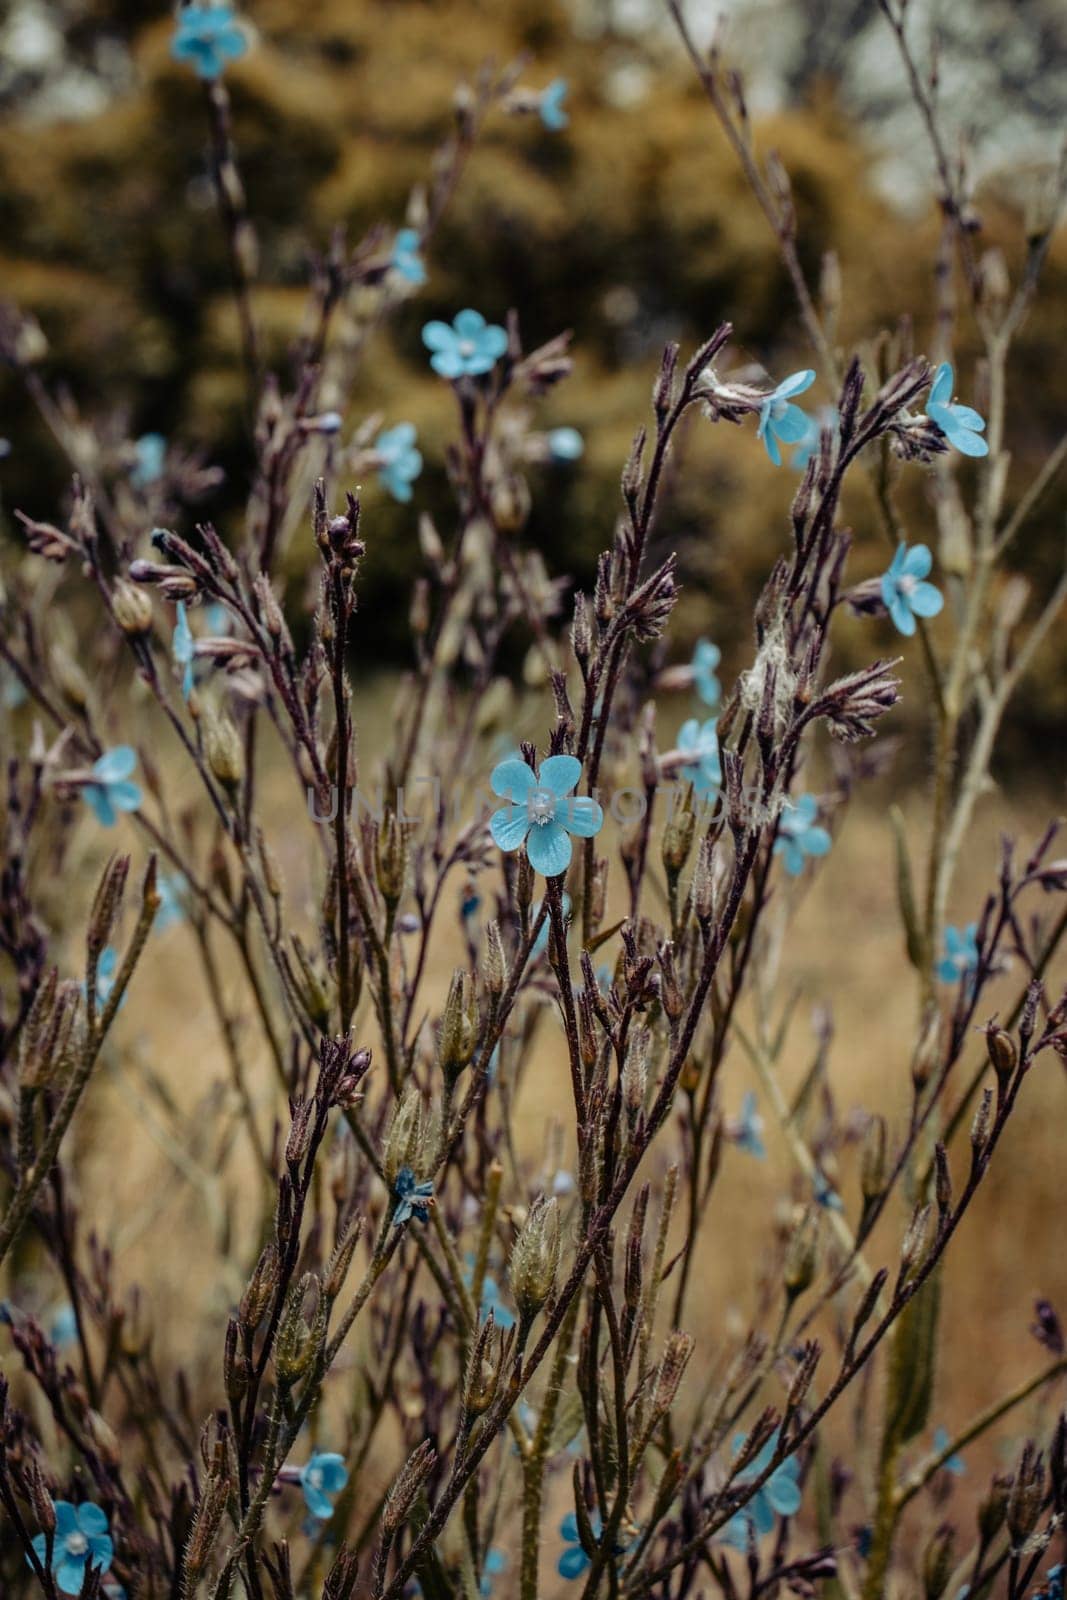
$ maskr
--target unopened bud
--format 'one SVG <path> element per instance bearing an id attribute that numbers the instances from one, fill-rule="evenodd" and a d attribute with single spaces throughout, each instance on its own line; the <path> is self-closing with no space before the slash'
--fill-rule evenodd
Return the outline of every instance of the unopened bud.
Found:
<path id="1" fill-rule="evenodd" d="M 559 1212 L 557 1200 L 540 1197 L 532 1205 L 524 1225 L 515 1242 L 509 1264 L 509 1280 L 522 1317 L 528 1323 L 537 1315 L 553 1291 L 561 1246 Z"/>
<path id="2" fill-rule="evenodd" d="M 452 1084 L 471 1061 L 477 1040 L 478 1008 L 473 980 L 468 972 L 458 968 L 453 976 L 440 1025 L 438 1044 L 438 1059 L 447 1083 Z"/>
<path id="3" fill-rule="evenodd" d="M 942 1600 L 952 1572 L 952 1559 L 955 1531 L 951 1524 L 943 1524 L 933 1534 L 924 1553 L 922 1567 L 924 1600 Z"/>
<path id="4" fill-rule="evenodd" d="M 491 920 L 486 929 L 484 964 L 485 983 L 490 994 L 499 997 L 506 987 L 508 978 L 508 965 L 503 946 L 499 925 L 495 920 Z"/>
<path id="5" fill-rule="evenodd" d="M 787 1247 L 783 1273 L 783 1284 L 788 1298 L 791 1302 L 809 1287 L 814 1278 L 818 1256 L 818 1215 L 813 1207 L 809 1207 L 795 1229 Z"/>
<path id="6" fill-rule="evenodd" d="M 115 619 L 124 633 L 132 638 L 149 633 L 152 626 L 153 610 L 150 597 L 144 589 L 121 578 L 115 585 L 112 600 Z"/>
<path id="7" fill-rule="evenodd" d="M 665 828 L 662 843 L 662 859 L 669 879 L 676 881 L 687 861 L 691 850 L 695 833 L 696 818 L 692 805 L 692 785 L 685 785 L 681 804 L 674 807 Z"/>
<path id="8" fill-rule="evenodd" d="M 991 1022 L 984 1030 L 986 1038 L 988 1056 L 997 1079 L 998 1087 L 998 1097 L 1002 1099 L 1019 1063 L 1016 1045 L 1010 1035 L 1003 1029 Z"/>
<path id="9" fill-rule="evenodd" d="M 887 1129 L 885 1119 L 880 1115 L 873 1115 L 867 1125 L 864 1137 L 861 1160 L 861 1190 L 865 1201 L 878 1200 L 884 1192 L 886 1183 L 886 1157 Z"/>
<path id="10" fill-rule="evenodd" d="M 407 873 L 408 854 L 406 832 L 394 811 L 389 811 L 378 828 L 376 846 L 376 865 L 378 886 L 387 905 L 395 906 L 401 898 Z"/>
<path id="11" fill-rule="evenodd" d="M 239 787 L 244 777 L 244 758 L 240 735 L 229 714 L 205 707 L 203 719 L 205 751 L 210 769 L 217 780 L 233 795 Z"/>

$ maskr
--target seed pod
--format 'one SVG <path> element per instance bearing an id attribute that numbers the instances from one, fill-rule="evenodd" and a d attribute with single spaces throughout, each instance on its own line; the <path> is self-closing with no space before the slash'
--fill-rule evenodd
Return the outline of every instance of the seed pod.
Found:
<path id="1" fill-rule="evenodd" d="M 676 882 L 688 859 L 695 835 L 696 818 L 692 803 L 693 795 L 692 785 L 687 784 L 683 791 L 681 804 L 673 807 L 664 831 L 662 846 L 662 856 L 664 867 L 670 881 Z"/>
<path id="2" fill-rule="evenodd" d="M 422 1105 L 418 1090 L 413 1086 L 408 1086 L 396 1107 L 387 1137 L 383 1161 L 383 1171 L 390 1188 L 394 1185 L 398 1172 L 406 1166 L 416 1169 L 424 1132 Z"/>
<path id="3" fill-rule="evenodd" d="M 507 985 L 509 971 L 498 922 L 494 919 L 487 925 L 485 935 L 485 945 L 484 968 L 486 986 L 491 996 L 500 997 Z"/>
<path id="4" fill-rule="evenodd" d="M 865 1131 L 861 1159 L 861 1190 L 865 1201 L 877 1201 L 885 1191 L 886 1177 L 886 1158 L 887 1128 L 885 1120 L 881 1115 L 875 1115 L 870 1118 Z"/>
<path id="5" fill-rule="evenodd" d="M 952 1572 L 952 1559 L 955 1531 L 952 1525 L 946 1523 L 937 1528 L 930 1540 L 924 1553 L 922 1567 L 924 1600 L 942 1600 Z"/>
<path id="6" fill-rule="evenodd" d="M 118 625 L 128 637 L 142 636 L 152 630 L 153 610 L 149 595 L 144 590 L 124 579 L 118 579 L 112 597 L 113 612 Z"/>
<path id="7" fill-rule="evenodd" d="M 814 1207 L 809 1207 L 796 1227 L 788 1244 L 783 1272 L 783 1284 L 788 1299 L 792 1301 L 809 1287 L 814 1277 L 818 1258 L 819 1226 L 818 1216 Z"/>
<path id="8" fill-rule="evenodd" d="M 108 861 L 98 886 L 89 918 L 87 941 L 89 962 L 93 965 L 109 942 L 121 909 L 130 863 L 130 856 L 115 856 Z"/>
<path id="9" fill-rule="evenodd" d="M 556 1200 L 539 1197 L 531 1207 L 525 1223 L 513 1247 L 509 1265 L 509 1280 L 523 1320 L 528 1324 L 538 1314 L 553 1292 L 561 1247 L 559 1208 Z"/>
<path id="10" fill-rule="evenodd" d="M 1018 1052 L 1011 1035 L 991 1021 L 984 1030 L 990 1063 L 996 1076 L 998 1087 L 998 1100 L 1002 1101 L 1018 1064 Z"/>
<path id="11" fill-rule="evenodd" d="M 262 1320 L 272 1299 L 278 1283 L 279 1261 L 276 1245 L 272 1241 L 264 1247 L 240 1303 L 238 1315 L 242 1327 L 249 1332 L 254 1332 Z"/>
<path id="12" fill-rule="evenodd" d="M 1006 1520 L 1014 1551 L 1018 1550 L 1025 1542 L 1036 1526 L 1042 1510 L 1045 1474 L 1041 1456 L 1032 1440 L 1027 1440 L 1008 1499 L 1006 1510 Z"/>
<path id="13" fill-rule="evenodd" d="M 474 983 L 469 973 L 458 968 L 453 976 L 441 1021 L 438 1039 L 438 1061 L 447 1083 L 451 1086 L 471 1061 L 477 1041 L 478 1008 Z"/>
<path id="14" fill-rule="evenodd" d="M 205 706 L 203 718 L 205 751 L 210 769 L 220 784 L 232 795 L 237 791 L 244 777 L 244 756 L 240 736 L 232 719 L 228 713 Z"/>

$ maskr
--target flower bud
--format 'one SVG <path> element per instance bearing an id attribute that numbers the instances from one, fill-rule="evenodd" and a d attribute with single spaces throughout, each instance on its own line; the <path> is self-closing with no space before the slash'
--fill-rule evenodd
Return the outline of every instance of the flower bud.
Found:
<path id="1" fill-rule="evenodd" d="M 924 1553 L 922 1567 L 924 1600 L 942 1600 L 952 1572 L 952 1559 L 955 1531 L 951 1524 L 942 1524 L 933 1534 Z"/>
<path id="2" fill-rule="evenodd" d="M 387 905 L 395 906 L 401 898 L 407 873 L 408 856 L 406 832 L 404 826 L 393 811 L 389 811 L 378 828 L 376 844 L 376 865 L 378 886 Z"/>
<path id="3" fill-rule="evenodd" d="M 490 994 L 498 998 L 506 988 L 509 972 L 499 926 L 496 920 L 491 920 L 486 929 L 484 965 L 485 984 Z"/>
<path id="4" fill-rule="evenodd" d="M 665 828 L 662 843 L 662 858 L 669 880 L 676 881 L 687 861 L 691 850 L 695 833 L 696 819 L 692 804 L 692 785 L 685 785 L 681 804 L 673 807 Z"/>
<path id="5" fill-rule="evenodd" d="M 515 1242 L 509 1264 L 509 1280 L 523 1320 L 528 1324 L 538 1314 L 553 1291 L 561 1246 L 559 1212 L 557 1200 L 540 1197 L 532 1205 L 523 1228 Z"/>
<path id="6" fill-rule="evenodd" d="M 1018 1062 L 1018 1052 L 1011 1035 L 991 1021 L 984 1030 L 989 1060 L 997 1079 L 998 1089 L 998 1098 L 1002 1099 L 1015 1072 Z"/>
<path id="7" fill-rule="evenodd" d="M 421 1100 L 417 1089 L 410 1085 L 404 1092 L 396 1107 L 387 1137 L 383 1160 L 383 1172 L 391 1189 L 398 1174 L 405 1166 L 415 1168 L 423 1133 L 423 1118 Z"/>
<path id="8" fill-rule="evenodd" d="M 794 1231 L 787 1247 L 783 1271 L 783 1284 L 788 1299 L 792 1301 L 805 1291 L 813 1281 L 817 1264 L 819 1226 L 817 1213 L 813 1207 L 808 1207 Z"/>
<path id="9" fill-rule="evenodd" d="M 875 1115 L 870 1118 L 865 1131 L 861 1159 L 861 1191 L 866 1202 L 879 1199 L 884 1192 L 886 1183 L 886 1155 L 887 1131 L 885 1119 L 880 1115 Z"/>
<path id="10" fill-rule="evenodd" d="M 209 766 L 214 776 L 232 795 L 240 787 L 244 774 L 244 756 L 239 733 L 229 714 L 205 707 L 203 719 L 205 750 Z"/>
<path id="11" fill-rule="evenodd" d="M 149 595 L 144 590 L 124 579 L 120 579 L 116 584 L 112 599 L 114 615 L 119 626 L 126 635 L 133 637 L 144 635 L 152 629 L 153 609 Z"/>
<path id="12" fill-rule="evenodd" d="M 438 1040 L 438 1059 L 447 1083 L 451 1086 L 472 1059 L 477 1039 L 478 1008 L 473 980 L 468 972 L 458 968 L 453 976 L 441 1021 Z"/>

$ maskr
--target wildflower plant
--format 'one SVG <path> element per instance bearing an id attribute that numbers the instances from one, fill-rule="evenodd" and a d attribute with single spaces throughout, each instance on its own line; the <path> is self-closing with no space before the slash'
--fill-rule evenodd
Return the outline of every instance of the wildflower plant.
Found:
<path id="1" fill-rule="evenodd" d="M 411 517 L 410 661 L 379 751 L 365 737 L 359 597 L 376 527 L 348 473 L 357 459 L 406 507 L 422 464 L 409 427 L 360 414 L 368 339 L 403 305 L 487 120 L 524 104 L 563 127 L 562 88 L 521 91 L 519 66 L 480 73 L 406 213 L 419 227 L 398 253 L 381 226 L 350 249 L 337 234 L 317 263 L 291 375 L 266 375 L 253 246 L 223 70 L 249 43 L 228 7 L 182 7 L 173 51 L 203 77 L 216 200 L 230 260 L 254 451 L 241 526 L 219 530 L 202 502 L 145 527 L 143 497 L 113 494 L 103 451 L 72 450 L 72 489 L 55 523 L 18 515 L 19 551 L 0 612 L 0 655 L 27 702 L 3 711 L 8 772 L 0 899 L 0 1501 L 3 1592 L 267 1600 L 501 1593 L 619 1597 L 842 1592 L 870 1600 L 913 1580 L 914 1529 L 923 1533 L 926 1593 L 1055 1592 L 1067 1505 L 1067 1421 L 1056 1409 L 1067 1357 L 1056 1311 L 1040 1302 L 1030 1370 L 916 1461 L 930 1419 L 938 1361 L 959 1331 L 942 1317 L 943 1269 L 987 1178 L 1021 1099 L 1067 1050 L 1067 1000 L 1051 977 L 1067 924 L 1055 829 L 958 873 L 1010 699 L 1067 599 L 1061 577 L 1030 620 L 1003 611 L 997 580 L 1055 461 L 1009 501 L 1003 396 L 1012 339 L 1036 294 L 1052 228 L 1031 233 L 1018 289 L 991 308 L 966 181 L 896 3 L 882 0 L 940 175 L 944 249 L 955 253 L 987 372 L 984 425 L 898 331 L 846 351 L 807 279 L 785 165 L 756 151 L 738 75 L 697 48 L 668 0 L 694 69 L 779 248 L 813 364 L 777 385 L 731 379 L 727 321 L 687 353 L 667 344 L 586 587 L 555 574 L 530 542 L 530 465 L 547 458 L 541 400 L 571 372 L 567 334 L 529 348 L 520 305 L 499 325 L 470 309 L 421 331 L 453 430 L 443 463 L 455 506 L 448 525 Z M 799 1054 L 796 996 L 776 985 L 803 874 L 812 894 L 857 787 L 884 760 L 883 724 L 903 696 L 930 713 L 931 789 L 925 838 L 890 819 L 903 954 L 883 979 L 911 1036 L 895 1102 L 850 1119 L 836 1104 L 829 1020 L 798 1095 L 783 1080 Z M 733 682 L 713 646 L 692 659 L 673 631 L 680 582 L 670 520 L 684 437 L 743 423 L 777 465 L 789 443 L 808 452 Z M 137 1218 L 159 1272 L 178 1278 L 202 1255 L 218 1283 L 175 1340 L 84 1203 L 79 1145 L 125 1117 L 121 1134 L 157 1143 L 188 1206 L 181 1237 L 151 1204 Z M 771 1171 L 721 1156 L 729 1140 L 756 1158 L 784 1149 L 790 1170 L 757 1254 L 742 1253 L 720 1199 L 722 1170 Z M 865 663 L 838 676 L 836 646 L 854 560 L 890 586 L 877 597 L 908 642 L 891 662 L 862 630 Z M 147 1011 L 113 1034 L 118 1009 L 154 962 L 197 996 L 195 1037 L 159 1039 Z M 946 1535 L 942 1487 L 960 1449 L 994 1431 L 1011 1465 Z M 726 1252 L 751 1294 L 697 1353 L 694 1300 L 711 1252 Z M 39 645 L 55 596 L 92 622 L 94 682 Z M 63 414 L 13 312 L 0 324 L 5 354 L 47 420 Z M 705 710 L 671 739 L 657 695 L 672 661 Z M 927 597 L 917 482 L 944 551 L 945 615 Z M 209 1026 L 220 1066 L 208 1093 L 182 1099 Z M 857 482 L 877 522 L 860 538 L 844 530 L 841 496 Z M 836 419 L 817 439 L 793 399 L 818 384 Z M 72 1311 L 62 1350 L 36 1311 L 63 1297 Z M 965 342 L 955 301 L 937 315 L 939 347 Z M 563 1098 L 543 1112 L 546 1060 L 558 1067 Z M 975 458 L 973 497 L 948 448 Z M 853 1446 L 862 1471 L 832 1466 Z"/>

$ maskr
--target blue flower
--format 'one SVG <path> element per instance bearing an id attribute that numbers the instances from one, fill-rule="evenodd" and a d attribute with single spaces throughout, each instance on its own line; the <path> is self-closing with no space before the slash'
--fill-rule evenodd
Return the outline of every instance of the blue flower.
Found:
<path id="1" fill-rule="evenodd" d="M 236 21 L 233 9 L 229 4 L 204 5 L 191 4 L 182 8 L 178 14 L 176 30 L 171 46 L 171 55 L 177 60 L 189 63 L 203 80 L 215 80 L 221 76 L 228 62 L 241 58 L 248 51 L 248 38 Z"/>
<path id="2" fill-rule="evenodd" d="M 408 282 L 417 286 L 424 284 L 428 275 L 420 253 L 421 240 L 418 231 L 412 228 L 403 228 L 398 231 L 395 238 L 390 264 L 395 271 Z"/>
<path id="3" fill-rule="evenodd" d="M 143 796 L 140 787 L 128 779 L 136 765 L 136 753 L 129 746 L 121 746 L 107 752 L 94 763 L 91 769 L 95 781 L 82 785 L 82 795 L 101 824 L 109 827 L 116 824 L 116 811 L 135 812 L 142 803 Z"/>
<path id="4" fill-rule="evenodd" d="M 402 1226 L 414 1219 L 424 1223 L 428 1220 L 430 1206 L 434 1204 L 433 1185 L 429 1180 L 417 1183 L 411 1167 L 403 1166 L 397 1175 L 394 1186 L 394 1193 L 398 1200 L 392 1219 L 392 1225 L 396 1227 Z"/>
<path id="5" fill-rule="evenodd" d="M 978 412 L 969 407 L 951 402 L 955 382 L 952 364 L 945 362 L 938 367 L 927 401 L 927 416 L 943 433 L 950 444 L 961 453 L 973 457 L 988 456 L 988 443 L 981 435 L 986 427 L 985 421 Z"/>
<path id="6" fill-rule="evenodd" d="M 415 447 L 416 429 L 411 422 L 403 422 L 380 433 L 374 447 L 379 460 L 379 482 L 399 502 L 406 503 L 412 499 L 412 484 L 422 471 L 423 461 L 420 451 Z"/>
<path id="7" fill-rule="evenodd" d="M 60 1590 L 69 1595 L 81 1594 L 87 1566 L 105 1573 L 109 1570 L 113 1557 L 113 1543 L 109 1535 L 107 1515 L 100 1508 L 88 1501 L 76 1506 L 63 1500 L 54 1503 L 56 1523 L 52 1555 L 52 1570 Z M 47 1540 L 45 1534 L 39 1534 L 31 1541 L 39 1562 L 44 1563 L 47 1551 Z"/>
<path id="8" fill-rule="evenodd" d="M 189 625 L 184 602 L 178 601 L 176 607 L 176 622 L 172 642 L 172 656 L 175 663 L 182 668 L 182 695 L 188 702 L 193 686 L 193 661 L 195 649 L 194 638 Z"/>
<path id="9" fill-rule="evenodd" d="M 946 927 L 944 931 L 944 953 L 937 967 L 938 978 L 945 983 L 956 983 L 962 979 L 972 977 L 979 964 L 979 953 L 977 945 L 977 924 L 972 922 L 960 930 L 952 926 Z"/>
<path id="10" fill-rule="evenodd" d="M 801 1495 L 798 1483 L 800 1467 L 795 1456 L 789 1456 L 771 1475 L 744 1507 L 738 1511 L 717 1537 L 742 1552 L 748 1549 L 749 1527 L 753 1529 L 757 1538 L 773 1530 L 776 1518 L 792 1516 L 800 1509 Z M 776 1431 L 756 1457 L 734 1482 L 735 1487 L 745 1486 L 760 1477 L 770 1463 L 779 1445 L 780 1431 Z M 740 1454 L 747 1436 L 739 1433 L 734 1440 L 734 1456 Z"/>
<path id="11" fill-rule="evenodd" d="M 825 829 L 814 824 L 818 808 L 814 795 L 805 794 L 800 796 L 783 812 L 779 822 L 779 831 L 773 847 L 773 854 L 783 856 L 785 869 L 790 876 L 800 876 L 804 871 L 805 857 L 824 857 L 831 849 L 831 837 Z"/>
<path id="12" fill-rule="evenodd" d="M 451 325 L 440 321 L 430 321 L 422 330 L 423 342 L 432 353 L 430 365 L 436 373 L 450 380 L 487 374 L 508 348 L 508 335 L 502 326 L 488 324 L 478 311 L 466 309 L 459 312 Z"/>
<path id="13" fill-rule="evenodd" d="M 184 874 L 176 873 L 171 875 L 161 875 L 157 881 L 157 891 L 161 900 L 154 920 L 154 928 L 157 933 L 162 932 L 168 927 L 184 919 L 185 913 L 184 896 L 189 886 Z"/>
<path id="14" fill-rule="evenodd" d="M 333 1515 L 334 1501 L 330 1496 L 335 1496 L 346 1486 L 349 1475 L 342 1456 L 336 1453 L 325 1453 L 315 1452 L 300 1470 L 299 1478 L 307 1506 L 312 1515 L 321 1520 L 327 1520 Z"/>
<path id="15" fill-rule="evenodd" d="M 563 131 L 569 124 L 569 115 L 563 108 L 563 103 L 568 91 L 568 83 L 566 79 L 556 78 L 541 93 L 539 103 L 539 113 L 544 127 L 553 132 Z"/>
<path id="16" fill-rule="evenodd" d="M 151 432 L 138 437 L 134 445 L 134 465 L 130 473 L 130 480 L 135 487 L 143 489 L 158 481 L 163 475 L 167 442 L 162 434 Z"/>
<path id="17" fill-rule="evenodd" d="M 523 760 L 506 760 L 495 767 L 489 780 L 494 794 L 510 802 L 493 813 L 490 819 L 490 832 L 496 844 L 505 852 L 515 851 L 525 842 L 528 859 L 535 870 L 550 878 L 562 875 L 569 866 L 572 853 L 570 834 L 586 839 L 595 835 L 603 825 L 603 810 L 593 798 L 570 795 L 581 778 L 581 763 L 575 756 L 561 754 L 546 758 L 536 775 Z"/>
<path id="18" fill-rule="evenodd" d="M 1034 1596 L 1034 1600 L 1064 1600 L 1064 1594 L 1065 1576 L 1067 1569 L 1063 1564 L 1058 1564 L 1047 1570 L 1048 1587 Z"/>
<path id="19" fill-rule="evenodd" d="M 757 1098 L 754 1092 L 747 1092 L 743 1098 L 741 1112 L 733 1134 L 734 1141 L 739 1149 L 760 1159 L 766 1159 L 766 1149 L 763 1141 L 764 1121 L 757 1109 Z"/>
<path id="20" fill-rule="evenodd" d="M 816 418 L 805 414 L 805 433 L 798 442 L 791 458 L 791 466 L 796 470 L 805 471 L 812 457 L 819 451 L 821 444 L 821 436 L 824 429 L 836 430 L 838 419 L 838 413 L 835 407 L 821 407 Z"/>
<path id="21" fill-rule="evenodd" d="M 791 397 L 804 392 L 815 382 L 816 373 L 808 368 L 790 375 L 764 398 L 760 407 L 757 437 L 763 439 L 768 456 L 774 465 L 781 466 L 781 444 L 796 444 L 805 438 L 810 420 L 801 409 L 791 403 Z"/>
<path id="22" fill-rule="evenodd" d="M 966 1466 L 962 1458 L 957 1452 L 947 1458 L 942 1469 L 956 1476 L 966 1475 Z M 947 1429 L 942 1426 L 936 1429 L 933 1440 L 933 1449 L 935 1454 L 939 1455 L 948 1447 L 950 1440 Z"/>
<path id="23" fill-rule="evenodd" d="M 932 556 L 927 546 L 920 544 L 910 548 L 901 542 L 890 567 L 881 579 L 881 592 L 883 601 L 895 626 L 905 636 L 913 636 L 916 630 L 915 617 L 931 618 L 937 615 L 943 607 L 943 595 L 933 584 L 924 581 L 931 568 Z"/>
<path id="24" fill-rule="evenodd" d="M 68 1302 L 56 1309 L 49 1326 L 49 1338 L 57 1350 L 72 1345 L 77 1337 L 77 1319 L 73 1306 Z"/>
<path id="25" fill-rule="evenodd" d="M 721 687 L 716 671 L 721 659 L 721 652 L 718 646 L 703 637 L 696 644 L 691 664 L 694 684 L 701 700 L 709 707 L 717 707 L 721 698 Z"/>
<path id="26" fill-rule="evenodd" d="M 581 1544 L 576 1513 L 570 1512 L 565 1515 L 559 1526 L 559 1531 L 566 1547 L 558 1559 L 557 1569 L 562 1578 L 573 1579 L 580 1577 L 591 1565 L 591 1557 L 586 1553 Z M 599 1541 L 602 1531 L 602 1520 L 598 1512 L 593 1512 L 590 1517 L 590 1525 L 595 1539 Z"/>
<path id="27" fill-rule="evenodd" d="M 813 1178 L 813 1199 L 816 1205 L 826 1210 L 843 1211 L 843 1203 L 840 1196 L 825 1175 L 820 1169 L 816 1169 Z"/>
<path id="28" fill-rule="evenodd" d="M 548 945 L 550 933 L 550 920 L 547 916 L 535 940 L 531 950 L 531 958 L 535 959 L 545 952 Z M 562 897 L 562 910 L 565 923 L 570 916 L 572 908 L 571 896 L 565 892 Z M 531 911 L 531 916 L 534 922 L 539 918 L 542 903 L 539 902 Z"/>
<path id="29" fill-rule="evenodd" d="M 715 719 L 706 719 L 702 725 L 698 719 L 692 717 L 683 724 L 678 734 L 677 748 L 690 759 L 681 768 L 682 775 L 692 783 L 696 794 L 702 796 L 719 786 L 722 774 Z"/>
<path id="30" fill-rule="evenodd" d="M 482 1566 L 482 1574 L 479 1584 L 479 1593 L 487 1600 L 492 1593 L 492 1579 L 504 1571 L 508 1564 L 506 1554 L 497 1547 L 491 1546 L 486 1553 Z"/>
<path id="31" fill-rule="evenodd" d="M 548 449 L 551 460 L 557 463 L 569 463 L 579 460 L 585 451 L 583 435 L 577 429 L 567 426 L 562 426 L 550 430 L 547 436 Z"/>

